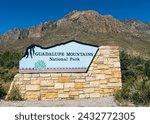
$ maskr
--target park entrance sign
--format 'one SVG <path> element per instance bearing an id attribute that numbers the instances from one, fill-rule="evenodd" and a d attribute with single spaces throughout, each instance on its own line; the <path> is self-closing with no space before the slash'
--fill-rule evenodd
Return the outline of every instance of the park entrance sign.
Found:
<path id="1" fill-rule="evenodd" d="M 98 47 L 96 46 L 83 43 L 73 40 L 53 46 L 45 48 L 37 45 L 32 45 L 27 48 L 25 54 L 19 63 L 19 72 L 22 73 L 37 73 L 56 72 L 87 72 L 87 71 L 95 56 L 98 50 Z"/>
<path id="2" fill-rule="evenodd" d="M 73 40 L 62 43 L 57 45 L 45 48 L 37 45 L 32 45 L 27 48 L 24 57 L 20 60 L 19 67 L 19 72 L 21 73 L 15 75 L 14 79 L 12 82 L 9 90 L 6 99 L 8 99 L 15 86 L 19 89 L 21 97 L 25 100 L 38 100 L 61 99 L 76 99 L 91 98 L 95 98 L 112 95 L 119 91 L 122 87 L 121 78 L 121 73 L 119 53 L 119 46 L 97 46 L 88 44 Z"/>

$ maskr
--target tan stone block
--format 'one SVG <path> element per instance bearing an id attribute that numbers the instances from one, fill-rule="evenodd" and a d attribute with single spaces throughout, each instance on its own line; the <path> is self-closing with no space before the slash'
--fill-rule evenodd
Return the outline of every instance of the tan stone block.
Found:
<path id="1" fill-rule="evenodd" d="M 85 92 L 83 91 L 79 91 L 79 94 L 83 94 Z"/>
<path id="2" fill-rule="evenodd" d="M 48 87 L 40 87 L 40 90 L 48 90 Z"/>
<path id="3" fill-rule="evenodd" d="M 64 88 L 73 88 L 74 87 L 74 83 L 65 83 L 64 86 Z"/>
<path id="4" fill-rule="evenodd" d="M 14 79 L 17 78 L 23 78 L 25 76 L 22 74 L 16 74 L 14 78 Z"/>
<path id="5" fill-rule="evenodd" d="M 121 78 L 121 72 L 119 71 L 116 71 L 112 72 L 112 77 Z"/>
<path id="6" fill-rule="evenodd" d="M 52 79 L 54 83 L 59 83 L 58 79 Z"/>
<path id="7" fill-rule="evenodd" d="M 102 64 L 108 64 L 108 58 L 104 58 L 104 60 Z"/>
<path id="8" fill-rule="evenodd" d="M 45 94 L 49 92 L 48 90 L 42 89 L 40 90 L 41 94 Z"/>
<path id="9" fill-rule="evenodd" d="M 116 68 L 120 68 L 120 62 L 114 62 L 114 67 Z"/>
<path id="10" fill-rule="evenodd" d="M 76 96 L 77 95 L 73 96 L 73 99 L 79 99 L 79 96 L 78 95 Z M 69 95 L 69 97 L 70 97 L 70 96 Z"/>
<path id="11" fill-rule="evenodd" d="M 63 83 L 55 83 L 54 87 L 57 89 L 63 89 L 64 87 Z"/>
<path id="12" fill-rule="evenodd" d="M 52 74 L 54 73 L 50 74 L 50 75 L 52 78 L 56 78 L 61 77 L 61 74 L 56 73 Z"/>
<path id="13" fill-rule="evenodd" d="M 85 82 L 85 79 L 75 79 L 75 82 L 80 82 L 78 83 Z"/>
<path id="14" fill-rule="evenodd" d="M 64 89 L 59 89 L 58 92 L 58 94 L 60 94 L 64 93 Z"/>
<path id="15" fill-rule="evenodd" d="M 49 91 L 54 90 L 54 85 L 50 87 L 47 87 L 47 88 Z"/>
<path id="16" fill-rule="evenodd" d="M 35 78 L 40 77 L 40 74 L 32 74 L 32 78 Z"/>
<path id="17" fill-rule="evenodd" d="M 109 81 L 111 83 L 118 83 L 119 81 L 119 79 L 117 78 L 110 78 Z"/>
<path id="18" fill-rule="evenodd" d="M 70 90 L 70 88 L 66 88 L 65 87 L 64 92 L 69 92 Z"/>
<path id="19" fill-rule="evenodd" d="M 110 84 L 100 84 L 100 87 L 101 89 L 108 88 L 108 85 Z"/>
<path id="20" fill-rule="evenodd" d="M 24 78 L 31 78 L 31 74 L 23 74 Z"/>
<path id="21" fill-rule="evenodd" d="M 122 83 L 110 83 L 109 82 L 108 87 L 121 87 L 122 85 Z"/>
<path id="22" fill-rule="evenodd" d="M 98 64 L 93 62 L 91 65 L 91 68 L 92 66 L 94 71 L 94 68 L 98 66 Z"/>
<path id="23" fill-rule="evenodd" d="M 85 88 L 83 89 L 84 93 L 90 93 L 94 92 L 94 88 Z"/>
<path id="24" fill-rule="evenodd" d="M 79 97 L 80 99 L 85 98 L 86 98 L 84 94 L 83 94 L 79 95 Z"/>
<path id="25" fill-rule="evenodd" d="M 79 92 L 77 91 L 71 91 L 70 90 L 69 95 L 79 95 Z"/>
<path id="26" fill-rule="evenodd" d="M 60 83 L 69 83 L 70 81 L 70 77 L 64 76 L 66 77 L 59 77 L 58 80 Z"/>
<path id="27" fill-rule="evenodd" d="M 97 79 L 93 76 L 94 77 L 86 77 L 86 81 L 93 81 Z"/>
<path id="28" fill-rule="evenodd" d="M 94 92 L 100 91 L 100 87 L 94 87 Z"/>
<path id="29" fill-rule="evenodd" d="M 69 98 L 69 94 L 58 94 L 58 98 Z"/>
<path id="30" fill-rule="evenodd" d="M 50 74 L 40 74 L 40 77 L 50 77 Z"/>
<path id="31" fill-rule="evenodd" d="M 101 70 L 93 70 L 92 73 L 95 74 L 99 74 L 103 71 Z"/>
<path id="32" fill-rule="evenodd" d="M 35 84 L 39 85 L 40 84 L 40 80 L 33 78 L 31 80 L 31 84 Z"/>
<path id="33" fill-rule="evenodd" d="M 107 75 L 111 75 L 112 74 L 111 70 L 103 70 L 103 73 Z"/>
<path id="34" fill-rule="evenodd" d="M 94 81 L 90 82 L 90 87 L 99 87 L 100 83 L 99 81 Z"/>
<path id="35" fill-rule="evenodd" d="M 51 99 L 58 98 L 58 93 L 54 93 L 56 92 L 52 93 L 46 93 L 45 98 L 47 99 Z"/>
<path id="36" fill-rule="evenodd" d="M 72 73 L 72 77 L 81 77 L 81 73 Z"/>
<path id="37" fill-rule="evenodd" d="M 25 80 L 24 79 L 23 84 L 27 85 L 28 83 L 30 86 L 31 82 L 30 80 Z"/>
<path id="38" fill-rule="evenodd" d="M 105 83 L 103 84 L 108 83 L 108 80 L 106 79 L 102 79 L 98 81 L 100 82 L 98 83 L 102 84 Z"/>
<path id="39" fill-rule="evenodd" d="M 112 58 L 108 58 L 108 63 L 109 65 L 113 65 L 114 63 L 112 62 L 114 62 Z"/>
<path id="40" fill-rule="evenodd" d="M 98 60 L 93 63 L 97 64 L 98 67 L 98 64 L 104 64 L 104 61 L 102 60 Z M 94 70 L 94 69 L 93 68 L 93 70 Z"/>
<path id="41" fill-rule="evenodd" d="M 104 57 L 109 57 L 110 53 L 110 51 L 108 50 L 104 50 L 102 54 L 103 54 Z"/>
<path id="42" fill-rule="evenodd" d="M 41 96 L 40 97 L 40 92 L 32 91 L 33 92 L 29 91 L 27 92 L 26 93 L 24 97 L 24 99 L 29 100 L 39 100 Z"/>
<path id="43" fill-rule="evenodd" d="M 121 69 L 119 68 L 111 68 L 111 71 L 114 72 L 116 71 L 121 72 Z"/>
<path id="44" fill-rule="evenodd" d="M 36 91 L 40 90 L 40 85 L 26 85 L 26 90 L 29 91 Z"/>
<path id="45" fill-rule="evenodd" d="M 41 85 L 43 87 L 49 87 L 54 86 L 54 82 L 51 80 L 41 80 L 40 86 Z"/>
<path id="46" fill-rule="evenodd" d="M 80 77 L 86 77 L 90 75 L 87 73 L 82 73 L 82 76 Z"/>
<path id="47" fill-rule="evenodd" d="M 75 83 L 75 89 L 82 89 L 83 87 L 83 83 Z"/>
<path id="48" fill-rule="evenodd" d="M 103 89 L 104 94 L 105 93 L 110 93 L 114 91 L 111 89 Z"/>
<path id="49" fill-rule="evenodd" d="M 90 93 L 90 98 L 96 98 L 100 97 L 100 93 Z"/>
<path id="50" fill-rule="evenodd" d="M 62 73 L 62 76 L 65 77 L 70 77 L 71 75 L 71 73 Z"/>
<path id="51" fill-rule="evenodd" d="M 30 81 L 31 79 L 32 78 L 28 78 L 24 77 L 23 80 L 26 81 Z"/>
<path id="52" fill-rule="evenodd" d="M 38 100 L 38 97 L 34 95 L 30 95 L 30 96 L 27 95 L 23 98 L 26 100 L 30 100 L 28 101 L 34 100 Z"/>
<path id="53" fill-rule="evenodd" d="M 52 80 L 58 80 L 58 77 L 51 77 Z"/>
<path id="54" fill-rule="evenodd" d="M 112 78 L 112 75 L 105 75 L 106 79 L 108 79 Z"/>
<path id="55" fill-rule="evenodd" d="M 104 64 L 100 64 L 96 67 L 98 67 L 98 69 L 109 69 L 109 66 Z"/>
<path id="56" fill-rule="evenodd" d="M 96 80 L 103 79 L 105 79 L 105 74 L 96 74 Z"/>
<path id="57" fill-rule="evenodd" d="M 119 62 L 120 64 L 120 60 L 119 56 L 115 58 L 113 58 L 114 63 L 115 62 Z"/>
<path id="58" fill-rule="evenodd" d="M 90 87 L 90 83 L 83 83 L 83 88 L 89 88 Z"/>

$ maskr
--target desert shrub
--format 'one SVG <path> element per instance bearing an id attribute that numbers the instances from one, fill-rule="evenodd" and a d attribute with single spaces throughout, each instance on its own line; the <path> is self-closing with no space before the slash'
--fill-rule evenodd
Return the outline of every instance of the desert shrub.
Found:
<path id="1" fill-rule="evenodd" d="M 120 102 L 122 101 L 126 101 L 131 102 L 137 105 L 145 105 L 150 104 L 150 81 L 148 78 L 148 77 L 150 73 L 150 65 L 149 61 L 147 61 L 143 59 L 140 57 L 134 57 L 129 55 L 123 51 L 120 54 L 121 63 L 122 79 L 122 89 L 115 95 L 116 99 Z"/>
<path id="2" fill-rule="evenodd" d="M 17 69 L 19 65 L 19 61 L 21 57 L 21 54 L 16 52 L 13 52 L 7 51 L 5 52 L 0 54 L 0 67 L 2 67 L 10 69 L 14 67 L 17 67 Z"/>
<path id="3" fill-rule="evenodd" d="M 145 65 L 145 73 L 150 80 L 150 60 L 146 62 Z"/>
<path id="4" fill-rule="evenodd" d="M 7 93 L 7 92 L 4 88 L 1 82 L 0 85 L 0 99 L 6 98 L 5 97 Z"/>
<path id="5" fill-rule="evenodd" d="M 0 98 L 5 98 L 6 95 L 8 91 L 10 84 L 10 83 L 13 79 L 15 75 L 18 71 L 19 61 L 20 60 L 22 55 L 21 54 L 21 53 L 14 52 L 8 51 L 4 51 L 6 52 L 1 52 L 0 55 Z"/>
<path id="6" fill-rule="evenodd" d="M 20 95 L 20 90 L 15 86 L 14 86 L 11 91 L 7 99 L 8 100 L 16 101 L 19 100 L 19 101 L 23 100 L 21 94 Z"/>

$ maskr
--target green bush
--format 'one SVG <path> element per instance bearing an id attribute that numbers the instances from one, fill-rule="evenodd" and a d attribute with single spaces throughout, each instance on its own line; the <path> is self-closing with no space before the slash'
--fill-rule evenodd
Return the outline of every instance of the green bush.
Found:
<path id="1" fill-rule="evenodd" d="M 19 101 L 23 100 L 21 94 L 20 95 L 20 90 L 15 86 L 14 86 L 11 91 L 7 99 L 8 100 L 16 101 L 19 100 Z"/>
<path id="2" fill-rule="evenodd" d="M 0 67 L 2 67 L 10 69 L 14 67 L 17 67 L 17 69 L 19 65 L 19 61 L 21 57 L 21 54 L 16 52 L 13 52 L 7 51 L 5 52 L 0 54 Z"/>
<path id="3" fill-rule="evenodd" d="M 20 58 L 21 60 L 21 54 L 16 52 L 6 51 L 5 52 L 1 52 L 0 55 L 0 99 L 6 98 L 5 97 L 8 91 L 10 84 L 10 83 L 13 79 L 15 75 L 18 71 L 19 63 Z M 16 99 L 19 99 L 19 95 L 17 95 L 17 90 L 12 92 L 14 92 L 15 95 L 16 93 Z M 11 95 L 11 97 L 15 99 L 15 96 Z"/>
<path id="4" fill-rule="evenodd" d="M 146 62 L 145 65 L 145 73 L 150 80 L 150 60 Z"/>
<path id="5" fill-rule="evenodd" d="M 2 84 L 1 82 L 0 85 L 0 99 L 6 98 L 5 97 L 7 93 Z"/>
<path id="6" fill-rule="evenodd" d="M 148 78 L 150 75 L 150 61 L 147 61 L 143 59 L 140 57 L 134 57 L 129 55 L 123 51 L 120 54 L 121 63 L 122 79 L 123 87 L 122 85 L 122 90 L 121 90 L 115 95 L 116 99 L 120 102 L 125 101 L 133 103 L 136 105 L 145 105 L 150 104 L 150 81 Z"/>

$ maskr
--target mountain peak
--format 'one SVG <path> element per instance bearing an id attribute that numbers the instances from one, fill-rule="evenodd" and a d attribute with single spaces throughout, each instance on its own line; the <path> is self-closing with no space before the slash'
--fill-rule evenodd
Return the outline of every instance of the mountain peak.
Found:
<path id="1" fill-rule="evenodd" d="M 69 18 L 79 18 L 77 17 L 85 15 L 88 16 L 99 16 L 101 15 L 97 12 L 92 10 L 81 11 L 75 10 L 73 11 L 64 17 Z"/>

